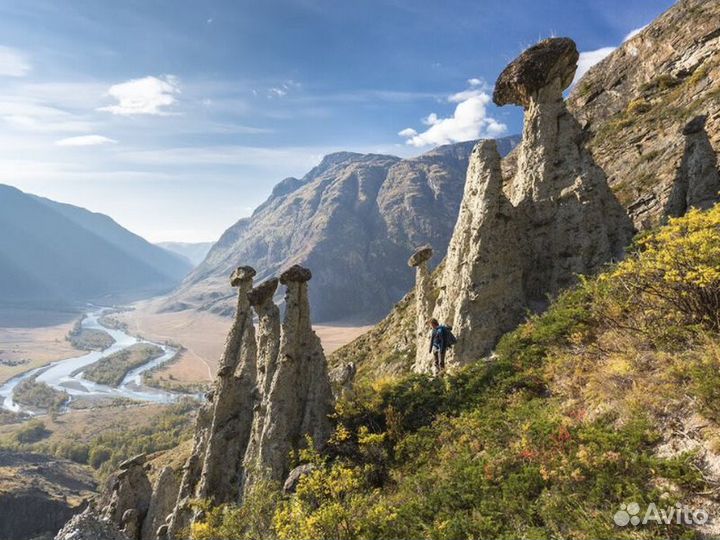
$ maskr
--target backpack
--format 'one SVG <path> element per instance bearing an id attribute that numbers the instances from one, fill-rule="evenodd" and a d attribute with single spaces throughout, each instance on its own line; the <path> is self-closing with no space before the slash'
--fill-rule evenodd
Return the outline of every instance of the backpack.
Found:
<path id="1" fill-rule="evenodd" d="M 457 342 L 457 337 L 453 334 L 451 326 L 443 326 L 444 335 L 445 339 L 445 344 L 447 348 L 452 348 Z"/>

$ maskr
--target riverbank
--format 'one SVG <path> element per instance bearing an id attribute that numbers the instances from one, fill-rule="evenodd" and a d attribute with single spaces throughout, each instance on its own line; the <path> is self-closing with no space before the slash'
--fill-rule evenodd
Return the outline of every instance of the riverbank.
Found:
<path id="1" fill-rule="evenodd" d="M 78 351 L 67 341 L 66 337 L 73 328 L 74 322 L 70 321 L 65 323 L 44 327 L 38 327 L 12 328 L 0 327 L 0 384 L 4 384 L 10 379 L 20 374 L 47 364 L 77 355 Z"/>

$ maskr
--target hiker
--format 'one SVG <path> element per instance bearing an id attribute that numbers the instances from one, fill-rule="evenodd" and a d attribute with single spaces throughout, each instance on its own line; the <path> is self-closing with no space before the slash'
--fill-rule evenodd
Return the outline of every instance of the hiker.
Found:
<path id="1" fill-rule="evenodd" d="M 430 320 L 430 325 L 432 329 L 430 345 L 430 350 L 429 352 L 433 354 L 434 364 L 434 374 L 438 375 L 445 369 L 445 357 L 448 346 L 447 333 L 447 329 L 444 325 L 440 325 L 437 319 L 434 318 Z"/>

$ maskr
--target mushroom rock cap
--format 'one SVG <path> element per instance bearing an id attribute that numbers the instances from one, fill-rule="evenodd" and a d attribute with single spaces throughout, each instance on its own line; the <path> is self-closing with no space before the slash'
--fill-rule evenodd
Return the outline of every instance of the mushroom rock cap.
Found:
<path id="1" fill-rule="evenodd" d="M 279 281 L 276 277 L 269 279 L 257 286 L 247 293 L 250 304 L 254 306 L 259 306 L 268 300 L 272 298 L 278 286 Z"/>
<path id="2" fill-rule="evenodd" d="M 249 266 L 241 266 L 234 271 L 230 277 L 230 282 L 231 286 L 235 287 L 239 286 L 241 282 L 245 281 L 250 280 L 256 275 L 255 269 Z"/>
<path id="3" fill-rule="evenodd" d="M 433 250 L 431 246 L 427 245 L 417 249 L 413 255 L 409 259 L 407 264 L 411 267 L 416 267 L 428 260 L 433 256 Z"/>
<path id="4" fill-rule="evenodd" d="M 700 132 L 704 129 L 707 119 L 707 115 L 701 115 L 694 118 L 683 127 L 682 132 L 683 135 L 689 135 Z"/>
<path id="5" fill-rule="evenodd" d="M 546 39 L 527 49 L 504 69 L 496 81 L 493 97 L 493 102 L 499 106 L 510 104 L 520 105 L 526 108 L 529 104 L 531 97 L 543 88 L 549 85 L 554 79 L 559 78 L 561 82 L 561 91 L 570 85 L 576 72 L 579 55 L 575 42 L 569 38 L 551 38 Z"/>
<path id="6" fill-rule="evenodd" d="M 312 276 L 312 274 L 310 270 L 299 265 L 294 265 L 288 269 L 281 274 L 279 279 L 280 283 L 285 284 L 292 282 L 306 282 L 310 280 Z"/>

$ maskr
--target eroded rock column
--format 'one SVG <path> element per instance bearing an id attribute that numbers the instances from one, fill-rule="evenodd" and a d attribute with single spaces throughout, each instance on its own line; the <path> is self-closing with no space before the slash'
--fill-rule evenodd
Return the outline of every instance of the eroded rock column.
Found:
<path id="1" fill-rule="evenodd" d="M 278 306 L 274 303 L 273 298 L 279 283 L 278 278 L 271 278 L 255 288 L 248 293 L 248 298 L 258 317 L 257 341 L 258 355 L 258 367 L 256 401 L 254 408 L 254 417 L 251 435 L 244 458 L 244 475 L 242 483 L 243 495 L 258 477 L 257 470 L 263 466 L 258 462 L 260 441 L 262 437 L 268 405 L 268 400 L 278 361 L 281 334 L 280 323 L 280 312 Z"/>
<path id="2" fill-rule="evenodd" d="M 264 423 L 256 458 L 251 456 L 250 460 L 256 464 L 256 472 L 266 478 L 282 483 L 289 470 L 289 453 L 304 446 L 306 434 L 311 436 L 315 445 L 322 447 L 329 437 L 332 428 L 328 416 L 332 409 L 332 394 L 327 372 L 327 365 L 320 341 L 312 329 L 308 296 L 308 282 L 312 275 L 308 269 L 295 265 L 280 275 L 280 282 L 287 287 L 285 298 L 285 313 L 281 328 L 281 336 L 276 368 L 267 396 Z"/>
<path id="3" fill-rule="evenodd" d="M 256 344 L 252 313 L 247 295 L 252 287 L 252 280 L 256 273 L 254 269 L 246 266 L 238 268 L 231 277 L 231 285 L 238 288 L 238 304 L 234 322 L 227 339 L 225 351 L 219 365 L 214 394 L 212 423 L 210 428 L 200 481 L 197 492 L 198 496 L 218 504 L 238 501 L 240 496 L 239 489 L 243 475 L 243 459 L 252 428 L 257 368 L 256 363 Z"/>
<path id="4" fill-rule="evenodd" d="M 450 243 L 441 280 L 442 285 L 433 316 L 441 323 L 451 326 L 459 342 L 448 353 L 446 360 L 447 365 L 458 365 L 477 360 L 489 352 L 500 335 L 510 329 L 520 321 L 525 301 L 522 288 L 525 250 L 522 221 L 502 190 L 503 181 L 500 165 L 501 159 L 494 140 L 479 142 L 471 154 L 464 194 L 456 226 Z M 426 353 L 429 345 L 427 337 L 423 343 Z"/>
<path id="5" fill-rule="evenodd" d="M 130 539 L 139 540 L 142 523 L 148 511 L 152 493 L 152 487 L 145 471 L 145 455 L 141 454 L 121 463 L 119 472 L 111 479 L 110 491 L 106 493 L 107 501 L 101 512 L 101 516 L 111 522 Z"/>
<path id="6" fill-rule="evenodd" d="M 428 372 L 432 369 L 433 363 L 432 356 L 428 351 L 430 331 L 428 323 L 432 316 L 434 304 L 433 297 L 433 285 L 429 268 L 428 261 L 432 258 L 433 252 L 432 247 L 428 245 L 417 249 L 408 261 L 408 265 L 415 268 L 416 274 L 415 292 L 416 300 L 416 354 L 415 363 L 413 367 L 414 371 L 421 373 Z"/>

